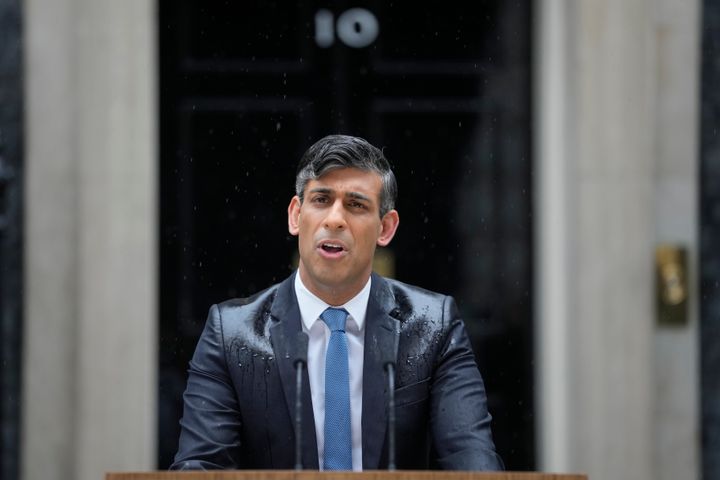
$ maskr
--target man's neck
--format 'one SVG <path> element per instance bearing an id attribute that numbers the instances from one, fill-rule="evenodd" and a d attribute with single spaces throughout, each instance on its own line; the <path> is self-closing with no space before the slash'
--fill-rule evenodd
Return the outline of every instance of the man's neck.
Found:
<path id="1" fill-rule="evenodd" d="M 338 306 L 343 305 L 356 296 L 366 285 L 370 275 L 369 273 L 360 283 L 346 286 L 331 285 L 319 285 L 309 280 L 301 267 L 299 271 L 300 278 L 304 286 L 313 294 L 326 303 L 331 306 Z"/>

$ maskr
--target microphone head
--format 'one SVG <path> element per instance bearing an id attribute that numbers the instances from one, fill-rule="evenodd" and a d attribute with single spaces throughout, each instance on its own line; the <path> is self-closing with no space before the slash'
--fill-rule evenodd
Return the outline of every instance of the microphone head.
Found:
<path id="1" fill-rule="evenodd" d="M 293 361 L 293 365 L 297 365 L 299 361 L 306 365 L 307 363 L 307 357 L 309 337 L 305 332 L 301 330 L 297 335 L 295 345 L 295 355 Z"/>

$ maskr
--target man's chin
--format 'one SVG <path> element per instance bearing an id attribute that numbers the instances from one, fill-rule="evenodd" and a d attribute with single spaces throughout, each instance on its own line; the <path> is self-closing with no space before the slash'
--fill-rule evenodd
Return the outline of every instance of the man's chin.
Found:
<path id="1" fill-rule="evenodd" d="M 338 275 L 324 275 L 319 277 L 317 283 L 321 285 L 325 290 L 332 291 L 343 290 L 347 288 L 350 283 L 346 277 Z"/>
<path id="2" fill-rule="evenodd" d="M 313 281 L 317 287 L 329 292 L 336 292 L 345 291 L 352 288 L 356 281 L 356 279 L 334 272 L 319 272 L 319 275 L 313 277 L 311 281 Z"/>

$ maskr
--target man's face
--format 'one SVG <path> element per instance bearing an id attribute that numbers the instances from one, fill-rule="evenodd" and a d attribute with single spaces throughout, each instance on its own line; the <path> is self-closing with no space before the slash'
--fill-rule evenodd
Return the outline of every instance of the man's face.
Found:
<path id="1" fill-rule="evenodd" d="M 289 233 L 298 236 L 300 258 L 299 271 L 302 281 L 309 290 L 331 305 L 340 305 L 352 298 L 365 284 L 372 270 L 372 262 L 376 245 L 385 246 L 390 242 L 397 228 L 399 220 L 396 210 L 389 211 L 381 220 L 379 215 L 381 179 L 377 173 L 351 168 L 334 169 L 315 180 L 309 181 L 305 188 L 303 202 L 296 196 L 291 200 L 288 210 Z"/>

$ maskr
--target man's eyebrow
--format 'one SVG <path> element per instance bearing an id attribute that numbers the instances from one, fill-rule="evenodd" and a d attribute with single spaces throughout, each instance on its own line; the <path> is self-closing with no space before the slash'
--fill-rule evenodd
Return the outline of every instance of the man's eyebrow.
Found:
<path id="1" fill-rule="evenodd" d="M 369 202 L 373 202 L 371 197 L 359 192 L 349 192 L 345 194 L 345 197 L 364 201 Z M 333 194 L 334 190 L 330 188 L 326 187 L 317 187 L 310 189 L 308 193 L 313 194 L 313 193 L 328 194 Z"/>
<path id="2" fill-rule="evenodd" d="M 345 197 L 348 197 L 369 202 L 372 202 L 372 199 L 368 196 L 358 192 L 348 192 Z"/>
<path id="3" fill-rule="evenodd" d="M 327 194 L 332 193 L 332 189 L 325 187 L 315 187 L 310 190 L 309 193 L 322 193 Z"/>

